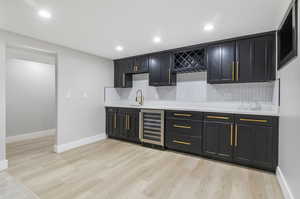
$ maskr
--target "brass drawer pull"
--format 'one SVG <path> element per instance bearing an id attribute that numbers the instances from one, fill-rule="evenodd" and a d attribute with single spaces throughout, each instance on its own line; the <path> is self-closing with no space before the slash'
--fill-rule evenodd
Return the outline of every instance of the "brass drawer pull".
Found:
<path id="1" fill-rule="evenodd" d="M 230 142 L 230 146 L 233 146 L 233 124 L 231 124 L 231 133 Z"/>
<path id="2" fill-rule="evenodd" d="M 173 127 L 178 128 L 191 129 L 193 127 L 189 126 L 185 126 L 177 125 L 173 125 Z"/>
<path id="3" fill-rule="evenodd" d="M 180 141 L 174 140 L 173 139 L 173 143 L 181 144 L 186 145 L 191 145 L 191 143 L 187 142 Z"/>
<path id="4" fill-rule="evenodd" d="M 236 64 L 236 79 L 238 82 L 239 78 L 239 61 L 237 61 Z"/>
<path id="5" fill-rule="evenodd" d="M 229 117 L 215 116 L 207 116 L 208 119 L 219 119 L 228 120 L 229 118 Z"/>
<path id="6" fill-rule="evenodd" d="M 130 130 L 130 115 L 127 115 L 127 119 L 128 117 L 127 121 L 128 125 L 127 126 L 128 130 Z"/>
<path id="7" fill-rule="evenodd" d="M 235 147 L 239 146 L 238 145 L 238 126 L 236 123 L 235 128 Z"/>
<path id="8" fill-rule="evenodd" d="M 232 65 L 232 81 L 236 80 L 235 79 L 235 63 L 233 60 Z"/>
<path id="9" fill-rule="evenodd" d="M 269 121 L 267 120 L 261 120 L 251 119 L 247 119 L 241 118 L 240 121 L 243 121 L 254 122 L 267 123 Z"/>
<path id="10" fill-rule="evenodd" d="M 179 116 L 188 117 L 192 117 L 192 114 L 186 114 L 174 113 L 174 116 Z"/>
<path id="11" fill-rule="evenodd" d="M 117 116 L 115 112 L 114 114 L 114 129 L 118 128 L 117 127 L 117 120 L 116 116 Z"/>

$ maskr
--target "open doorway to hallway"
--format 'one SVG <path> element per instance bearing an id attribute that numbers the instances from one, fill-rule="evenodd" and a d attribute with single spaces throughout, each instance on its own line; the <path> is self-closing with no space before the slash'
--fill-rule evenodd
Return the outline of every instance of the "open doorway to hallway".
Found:
<path id="1" fill-rule="evenodd" d="M 56 58 L 55 54 L 46 53 L 41 51 L 16 47 L 7 47 L 6 62 L 6 128 L 7 158 L 12 166 L 14 162 L 23 159 L 16 154 L 31 152 L 34 149 L 43 152 L 52 152 L 56 141 L 56 113 L 57 109 L 56 100 Z"/>

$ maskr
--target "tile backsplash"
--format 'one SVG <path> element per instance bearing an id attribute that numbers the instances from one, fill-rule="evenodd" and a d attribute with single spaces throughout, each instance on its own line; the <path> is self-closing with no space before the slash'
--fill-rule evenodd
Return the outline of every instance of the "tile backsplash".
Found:
<path id="1" fill-rule="evenodd" d="M 235 84 L 225 84 L 215 85 L 207 84 L 206 79 L 206 72 L 201 72 L 197 73 L 177 74 L 177 86 L 169 87 L 150 87 L 148 84 L 148 74 L 139 74 L 133 76 L 133 88 L 105 88 L 105 98 L 106 102 L 119 101 L 134 101 L 137 89 L 142 89 L 146 101 L 156 102 L 183 103 L 201 104 L 212 103 L 235 103 L 244 104 L 257 103 L 278 106 L 278 83 L 276 82 L 255 83 Z"/>

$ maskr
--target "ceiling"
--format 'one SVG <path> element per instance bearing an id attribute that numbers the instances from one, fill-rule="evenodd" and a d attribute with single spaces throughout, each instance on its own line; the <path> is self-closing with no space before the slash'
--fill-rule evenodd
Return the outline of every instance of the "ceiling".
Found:
<path id="1" fill-rule="evenodd" d="M 96 55 L 112 59 L 135 55 L 205 42 L 260 32 L 274 30 L 279 25 L 282 15 L 282 8 L 290 0 L 269 0 L 0 0 L 0 28 L 35 38 L 75 49 Z M 41 8 L 49 10 L 52 14 L 52 19 L 46 20 L 39 17 L 36 12 Z M 215 27 L 214 31 L 207 32 L 203 30 L 204 25 L 211 22 Z M 158 44 L 152 42 L 154 36 L 162 37 L 162 42 Z M 125 49 L 121 52 L 117 52 L 114 47 L 121 44 Z"/>

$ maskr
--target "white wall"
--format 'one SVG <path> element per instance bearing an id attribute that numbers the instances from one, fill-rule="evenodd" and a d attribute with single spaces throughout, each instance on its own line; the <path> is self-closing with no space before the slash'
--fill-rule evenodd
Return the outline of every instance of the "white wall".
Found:
<path id="1" fill-rule="evenodd" d="M 7 58 L 6 61 L 6 137 L 21 135 L 45 130 L 54 129 L 56 128 L 56 107 L 55 84 L 55 65 L 52 65 L 13 58 Z"/>
<path id="2" fill-rule="evenodd" d="M 215 106 L 219 105 L 222 106 L 232 106 L 236 105 L 240 107 L 244 106 L 246 108 L 257 102 L 266 108 L 275 109 L 278 103 L 278 89 L 277 82 L 254 83 L 213 85 L 207 83 L 206 72 L 201 72 L 197 73 L 186 73 L 177 75 L 177 85 L 170 87 L 150 87 L 148 81 L 148 74 L 139 74 L 133 76 L 133 88 L 106 88 L 106 101 L 109 103 L 114 102 L 116 103 L 121 102 L 125 103 L 128 101 L 134 103 L 137 89 L 142 89 L 145 99 L 145 104 L 153 102 L 158 103 L 163 103 L 169 106 L 171 103 L 197 105 Z"/>
<path id="3" fill-rule="evenodd" d="M 299 56 L 279 71 L 279 75 L 281 80 L 281 98 L 279 132 L 279 166 L 294 197 L 294 199 L 300 198 L 300 157 L 299 159 L 300 145 L 299 143 L 300 139 L 300 132 L 299 130 L 300 118 L 300 54 Z M 285 11 L 290 1 L 290 0 L 286 0 Z M 298 30 L 298 38 L 300 38 L 300 30 Z M 300 40 L 298 40 L 298 50 L 300 50 L 299 46 Z M 300 12 L 299 5 L 298 7 L 298 14 Z"/>
<path id="4" fill-rule="evenodd" d="M 5 45 L 15 46 L 32 47 L 37 49 L 41 49 L 58 54 L 57 55 L 57 130 L 57 145 L 64 144 L 84 138 L 101 134 L 105 132 L 104 88 L 106 86 L 113 86 L 113 62 L 110 60 L 76 51 L 71 49 L 30 38 L 18 35 L 13 33 L 0 30 L 0 139 L 0 161 L 5 158 L 5 145 L 4 141 L 5 133 L 5 97 L 4 93 L 5 84 L 4 80 L 5 68 Z"/>
<path id="5" fill-rule="evenodd" d="M 5 144 L 5 136 L 6 126 L 5 128 L 6 122 L 5 117 L 6 113 L 5 96 L 5 72 L 6 74 L 5 67 L 5 44 L 3 40 L 1 40 L 2 37 L 0 36 L 0 171 L 1 169 L 1 164 L 4 164 L 5 158 L 6 149 Z M 2 168 L 5 168 L 5 165 L 2 165 Z"/>

